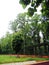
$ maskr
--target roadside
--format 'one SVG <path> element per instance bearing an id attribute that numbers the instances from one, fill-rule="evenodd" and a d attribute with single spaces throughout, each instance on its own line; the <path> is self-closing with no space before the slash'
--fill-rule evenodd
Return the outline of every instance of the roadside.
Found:
<path id="1" fill-rule="evenodd" d="M 1 64 L 0 65 L 28 65 L 36 63 L 36 61 L 28 61 L 24 62 L 21 62 L 13 63 Z"/>
<path id="2" fill-rule="evenodd" d="M 25 62 L 21 62 L 13 63 L 1 64 L 0 65 L 35 65 L 33 64 L 37 65 L 40 64 L 41 65 L 42 64 L 47 65 L 48 62 L 48 65 L 49 65 L 49 61 L 38 61 L 40 62 L 36 61 L 27 61 Z"/>

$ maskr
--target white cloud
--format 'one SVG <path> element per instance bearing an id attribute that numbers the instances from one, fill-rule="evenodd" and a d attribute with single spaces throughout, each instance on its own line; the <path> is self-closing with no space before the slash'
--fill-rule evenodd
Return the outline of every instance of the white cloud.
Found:
<path id="1" fill-rule="evenodd" d="M 15 19 L 18 13 L 23 12 L 23 10 L 20 4 L 19 5 L 19 0 L 0 0 L 0 37 L 4 35 L 8 30 L 8 27 L 9 21 Z"/>

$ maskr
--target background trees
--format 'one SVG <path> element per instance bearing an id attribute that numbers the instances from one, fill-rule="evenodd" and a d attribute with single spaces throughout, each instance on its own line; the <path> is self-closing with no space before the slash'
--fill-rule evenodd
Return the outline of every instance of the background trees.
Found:
<path id="1" fill-rule="evenodd" d="M 6 36 L 1 38 L 0 40 L 0 44 L 1 54 L 10 54 L 14 53 L 12 46 L 12 42 L 13 36 L 12 34 L 7 33 Z"/>
<path id="2" fill-rule="evenodd" d="M 10 29 L 14 32 L 11 34 L 7 33 L 6 36 L 0 39 L 0 46 L 1 44 L 0 49 L 2 53 L 9 53 L 24 54 L 36 54 L 43 55 L 44 54 L 45 56 L 45 53 L 49 52 L 49 33 L 48 35 L 49 31 L 49 19 L 48 21 L 49 17 L 49 10 L 48 12 L 49 8 L 49 4 L 48 6 L 49 2 L 48 0 L 39 0 L 41 1 L 37 0 L 20 0 L 20 5 L 21 3 L 24 8 L 25 8 L 29 5 L 30 5 L 28 9 L 28 12 L 27 13 L 23 13 L 19 14 L 15 20 L 10 22 L 10 26 L 9 24 Z M 38 6 L 40 6 L 40 4 L 42 9 L 41 10 L 42 14 L 40 15 L 34 14 L 35 11 L 36 13 Z M 40 37 L 40 33 L 41 31 L 41 35 Z M 27 15 L 28 13 L 29 15 L 30 16 Z M 31 16 L 33 17 L 28 17 Z M 42 41 L 41 39 L 42 37 Z"/>
<path id="3" fill-rule="evenodd" d="M 10 22 L 12 23 L 9 25 L 10 29 L 14 32 L 12 34 L 8 33 L 7 33 L 5 37 L 1 38 L 0 41 L 1 46 L 0 47 L 1 53 L 4 53 L 2 54 L 6 53 L 7 54 L 11 53 L 14 54 L 12 53 L 21 54 L 40 54 L 40 56 L 42 52 L 42 55 L 48 52 L 49 51 L 49 47 L 46 46 L 48 43 L 47 42 L 49 39 L 48 31 L 49 25 L 48 26 L 49 22 L 48 21 L 46 22 L 43 20 L 41 15 L 33 14 L 35 15 L 30 18 L 28 15 L 22 13 L 20 14 L 19 14 L 15 20 Z M 41 34 L 43 37 L 40 36 L 40 31 L 41 33 Z M 41 39 L 42 37 L 42 41 Z M 42 44 L 43 42 L 44 44 Z M 45 45 L 43 46 L 41 45 Z M 46 50 L 48 51 L 45 51 Z"/>

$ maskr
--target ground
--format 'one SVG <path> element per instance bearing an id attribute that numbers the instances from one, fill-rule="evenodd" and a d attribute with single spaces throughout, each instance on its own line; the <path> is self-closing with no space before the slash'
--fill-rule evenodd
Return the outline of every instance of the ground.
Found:
<path id="1" fill-rule="evenodd" d="M 14 63 L 2 64 L 0 65 L 28 65 L 36 63 L 36 61 L 26 61 L 28 62 L 24 62 Z"/>
<path id="2" fill-rule="evenodd" d="M 34 61 L 28 61 L 24 62 L 14 63 L 3 64 L 0 64 L 1 65 L 49 65 L 49 61 L 44 61 L 40 62 Z"/>

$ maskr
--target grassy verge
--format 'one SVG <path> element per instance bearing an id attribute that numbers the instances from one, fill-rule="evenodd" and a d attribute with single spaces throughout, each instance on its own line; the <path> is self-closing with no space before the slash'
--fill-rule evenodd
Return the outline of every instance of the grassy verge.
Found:
<path id="1" fill-rule="evenodd" d="M 18 62 L 30 61 L 35 60 L 36 61 L 40 60 L 39 61 L 43 60 L 44 61 L 45 60 L 49 60 L 48 58 L 33 58 L 29 57 L 25 58 L 17 58 L 16 56 L 4 55 L 0 55 L 0 64 L 5 63 Z"/>

